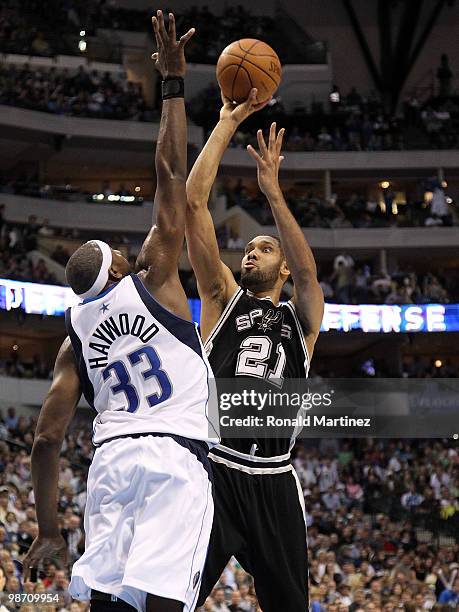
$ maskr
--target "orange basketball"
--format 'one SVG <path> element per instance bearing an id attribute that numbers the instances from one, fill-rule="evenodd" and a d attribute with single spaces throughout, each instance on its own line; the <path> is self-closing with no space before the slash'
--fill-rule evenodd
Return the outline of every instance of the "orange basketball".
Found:
<path id="1" fill-rule="evenodd" d="M 257 101 L 261 103 L 270 98 L 278 88 L 281 81 L 281 64 L 278 56 L 270 46 L 260 40 L 252 39 L 242 39 L 231 44 L 225 48 L 219 58 L 216 71 L 218 83 L 224 95 L 232 101 L 239 103 L 247 99 L 250 91 L 254 87 L 258 89 Z"/>

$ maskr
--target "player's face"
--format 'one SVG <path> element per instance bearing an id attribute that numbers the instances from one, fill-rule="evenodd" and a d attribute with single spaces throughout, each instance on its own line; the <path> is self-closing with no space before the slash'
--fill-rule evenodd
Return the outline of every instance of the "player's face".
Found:
<path id="1" fill-rule="evenodd" d="M 273 238 L 269 236 L 258 236 L 249 242 L 246 246 L 244 255 L 241 266 L 241 286 L 254 292 L 264 291 L 269 290 L 275 286 L 280 277 L 284 262 L 283 254 L 277 241 Z"/>
<path id="2" fill-rule="evenodd" d="M 131 267 L 129 263 L 119 250 L 112 249 L 112 264 L 111 269 L 116 272 L 116 276 L 117 280 L 120 280 L 124 277 L 131 273 Z"/>

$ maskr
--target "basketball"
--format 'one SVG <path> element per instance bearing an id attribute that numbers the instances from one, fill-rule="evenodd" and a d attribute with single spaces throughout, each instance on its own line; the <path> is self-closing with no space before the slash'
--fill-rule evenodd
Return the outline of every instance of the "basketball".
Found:
<path id="1" fill-rule="evenodd" d="M 272 96 L 279 86 L 281 81 L 281 65 L 278 55 L 268 44 L 256 39 L 242 39 L 232 43 L 224 49 L 219 58 L 216 71 L 217 79 L 224 96 L 235 102 L 239 103 L 246 100 L 252 88 L 257 88 L 258 92 L 257 97 L 258 104 L 264 102 Z"/>

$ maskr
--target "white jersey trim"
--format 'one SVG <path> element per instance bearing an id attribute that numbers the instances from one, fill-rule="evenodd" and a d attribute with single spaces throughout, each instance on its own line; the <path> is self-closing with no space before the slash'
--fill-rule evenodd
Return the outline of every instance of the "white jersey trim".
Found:
<path id="1" fill-rule="evenodd" d="M 283 473 L 288 472 L 294 470 L 291 464 L 284 466 L 276 468 L 271 468 L 249 467 L 236 463 L 215 455 L 209 452 L 209 458 L 213 461 L 227 466 L 228 467 L 253 475 L 262 474 L 270 474 Z"/>
<path id="2" fill-rule="evenodd" d="M 305 360 L 304 364 L 305 368 L 305 378 L 309 377 L 308 376 L 310 364 L 310 358 L 308 350 L 306 344 L 303 331 L 294 305 L 290 300 L 284 304 L 290 309 L 292 314 L 295 321 L 300 338 L 300 340 L 305 356 Z"/>
<path id="3" fill-rule="evenodd" d="M 228 454 L 248 461 L 264 463 L 262 462 L 279 462 L 291 459 L 290 458 L 290 453 L 278 456 L 266 457 L 259 456 L 247 454 L 237 451 L 221 444 L 218 444 L 213 448 L 221 450 Z"/>
<path id="4" fill-rule="evenodd" d="M 304 364 L 305 374 L 305 378 L 307 378 L 309 373 L 310 360 L 308 351 L 304 337 L 304 333 L 293 302 L 290 300 L 284 304 L 289 308 L 295 321 L 298 333 L 300 337 L 300 342 L 304 352 L 305 358 Z M 289 449 L 291 453 L 297 438 L 301 432 L 304 426 L 297 425 L 294 430 L 290 439 L 290 444 Z M 305 412 L 304 408 L 300 408 L 297 414 L 297 416 L 299 419 L 304 416 Z"/>
<path id="5" fill-rule="evenodd" d="M 234 307 L 237 302 L 244 293 L 241 287 L 238 287 L 226 306 L 223 311 L 209 335 L 204 344 L 204 348 L 207 349 L 210 345 L 210 352 L 212 349 L 211 344 L 213 340 L 220 330 L 224 323 L 226 321 Z"/>
<path id="6" fill-rule="evenodd" d="M 304 519 L 306 536 L 306 547 L 308 550 L 308 535 L 307 520 L 305 504 L 304 495 L 300 481 L 298 475 L 296 471 L 292 465 L 292 473 L 294 478 L 296 482 L 299 500 L 300 505 L 302 509 Z M 308 574 L 308 579 L 310 574 L 309 571 L 309 563 L 307 568 Z"/>

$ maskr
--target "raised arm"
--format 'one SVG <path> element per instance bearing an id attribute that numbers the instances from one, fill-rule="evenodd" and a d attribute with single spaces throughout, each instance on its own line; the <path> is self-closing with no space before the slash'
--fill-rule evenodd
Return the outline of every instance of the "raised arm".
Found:
<path id="1" fill-rule="evenodd" d="M 73 351 L 68 337 L 62 345 L 56 360 L 53 380 L 40 412 L 31 457 L 32 478 L 39 532 L 23 562 L 25 578 L 29 575 L 31 567 L 36 567 L 42 558 L 58 557 L 66 563 L 67 545 L 59 531 L 57 507 L 57 500 L 60 452 L 65 433 L 72 418 L 81 395 L 81 388 Z"/>
<path id="2" fill-rule="evenodd" d="M 257 133 L 260 155 L 249 144 L 248 151 L 257 163 L 258 182 L 261 190 L 268 200 L 272 211 L 285 255 L 286 261 L 294 283 L 294 295 L 292 299 L 303 327 L 309 354 L 311 357 L 323 317 L 324 303 L 323 293 L 317 278 L 317 271 L 314 257 L 302 230 L 291 213 L 282 194 L 278 179 L 279 167 L 282 160 L 281 151 L 284 129 L 280 130 L 276 137 L 276 124 L 272 123 L 267 147 L 260 129 Z"/>
<path id="3" fill-rule="evenodd" d="M 190 30 L 177 41 L 174 15 L 169 13 L 169 31 L 165 29 L 163 13 L 159 10 L 152 20 L 158 51 L 153 56 L 165 86 L 160 126 L 156 149 L 155 163 L 157 179 L 157 184 L 153 212 L 153 225 L 143 245 L 136 263 L 137 270 L 146 270 L 145 281 L 149 289 L 155 292 L 161 298 L 161 293 L 166 292 L 165 301 L 170 303 L 170 288 L 183 291 L 178 282 L 178 263 L 184 240 L 186 205 L 187 144 L 187 127 L 183 91 L 183 80 L 186 70 L 184 47 L 193 34 L 195 29 Z M 185 299 L 183 294 L 181 301 Z"/>
<path id="4" fill-rule="evenodd" d="M 197 279 L 199 292 L 202 302 L 201 330 L 204 338 L 206 337 L 237 287 L 232 271 L 221 261 L 213 220 L 208 209 L 209 197 L 222 157 L 239 125 L 251 114 L 267 104 L 256 104 L 257 89 L 253 89 L 247 101 L 237 106 L 226 99 L 222 99 L 224 104 L 220 112 L 220 120 L 214 129 L 191 170 L 186 186 L 188 204 L 186 222 L 186 238 L 189 258 Z"/>

